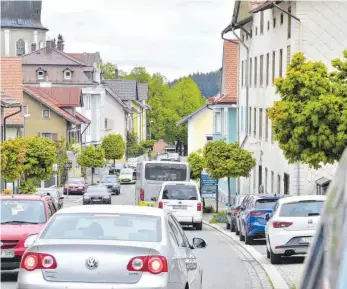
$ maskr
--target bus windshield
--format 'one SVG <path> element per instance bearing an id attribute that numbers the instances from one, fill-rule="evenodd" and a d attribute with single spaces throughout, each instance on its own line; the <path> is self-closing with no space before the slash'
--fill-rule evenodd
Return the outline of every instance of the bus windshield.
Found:
<path id="1" fill-rule="evenodd" d="M 157 181 L 186 181 L 187 179 L 187 171 L 188 169 L 186 164 L 173 164 L 167 163 L 161 162 L 163 163 L 147 163 L 145 166 L 145 178 L 146 180 Z"/>

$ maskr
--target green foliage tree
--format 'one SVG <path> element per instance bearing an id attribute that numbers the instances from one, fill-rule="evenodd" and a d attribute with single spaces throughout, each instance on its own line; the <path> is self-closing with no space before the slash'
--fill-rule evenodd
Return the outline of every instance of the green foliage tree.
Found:
<path id="1" fill-rule="evenodd" d="M 252 153 L 248 151 L 241 148 L 238 143 L 231 143 L 227 144 L 224 140 L 220 140 L 216 141 L 207 143 L 204 148 L 203 155 L 206 160 L 206 167 L 208 172 L 212 178 L 218 179 L 228 177 L 228 191 L 229 203 L 231 194 L 230 189 L 230 177 L 235 178 L 244 177 L 248 177 L 250 173 L 251 169 L 255 167 L 256 163 L 255 159 L 252 157 Z M 218 212 L 218 202 L 216 199 L 216 206 Z M 218 200 L 218 194 L 216 198 Z"/>
<path id="2" fill-rule="evenodd" d="M 200 149 L 195 152 L 190 153 L 188 156 L 187 160 L 190 166 L 191 173 L 191 177 L 195 180 L 199 180 L 201 175 L 201 173 L 206 166 L 206 161 L 203 155 L 203 153 L 202 149 Z"/>
<path id="3" fill-rule="evenodd" d="M 30 137 L 25 139 L 26 147 L 25 159 L 23 166 L 23 172 L 20 190 L 23 193 L 32 193 L 35 191 L 35 187 L 39 184 L 40 180 L 47 180 L 52 176 L 53 172 L 53 164 L 57 162 L 57 151 L 55 146 L 52 140 L 48 138 L 44 137 L 36 137 Z"/>
<path id="4" fill-rule="evenodd" d="M 125 75 L 120 77 L 122 79 L 134 79 L 141 83 L 148 83 L 151 79 L 151 75 L 146 71 L 145 67 L 134 67 L 130 73 L 130 74 Z"/>
<path id="5" fill-rule="evenodd" d="M 108 80 L 111 79 L 115 79 L 115 72 L 116 66 L 108 62 L 104 64 L 102 62 L 101 67 L 102 72 L 103 70 L 103 75 L 104 79 Z"/>
<path id="6" fill-rule="evenodd" d="M 26 144 L 23 138 L 12 138 L 5 141 L 0 145 L 1 153 L 1 169 L 2 167 L 1 174 L 2 178 L 9 181 L 13 181 L 18 180 L 22 172 L 23 168 L 23 164 L 25 160 Z"/>
<path id="7" fill-rule="evenodd" d="M 103 148 L 101 146 L 97 147 L 93 147 L 92 145 L 82 149 L 81 153 L 78 157 L 77 160 L 79 164 L 83 167 L 87 167 L 92 169 L 92 183 L 93 185 L 93 180 L 94 172 L 95 168 L 102 167 L 104 166 L 105 157 L 105 153 Z"/>
<path id="8" fill-rule="evenodd" d="M 336 71 L 329 73 L 327 67 L 321 62 L 317 62 L 307 61 L 302 52 L 294 55 L 288 67 L 286 77 L 275 80 L 276 89 L 281 98 L 280 101 L 276 101 L 268 114 L 272 122 L 272 128 L 275 138 L 289 163 L 293 163 L 300 161 L 314 168 L 320 168 L 322 164 L 333 163 L 338 160 L 347 144 L 347 64 L 346 60 L 336 59 L 331 62 Z M 346 50 L 343 57 L 347 58 Z"/>
<path id="9" fill-rule="evenodd" d="M 103 150 L 104 148 L 105 154 L 105 158 L 109 160 L 110 159 L 114 160 L 114 165 L 116 159 L 121 159 L 124 155 L 126 146 L 123 137 L 119 134 L 111 134 L 103 138 L 102 145 Z"/>
<path id="10" fill-rule="evenodd" d="M 143 141 L 139 144 L 146 149 L 152 149 L 154 144 L 155 144 L 156 141 L 154 140 L 147 140 Z"/>
<path id="11" fill-rule="evenodd" d="M 62 178 L 65 168 L 65 163 L 68 162 L 67 150 L 67 146 L 65 138 L 62 137 L 60 140 L 55 141 L 54 146 L 55 144 L 57 159 L 58 170 L 57 173 L 61 181 L 64 178 Z"/>

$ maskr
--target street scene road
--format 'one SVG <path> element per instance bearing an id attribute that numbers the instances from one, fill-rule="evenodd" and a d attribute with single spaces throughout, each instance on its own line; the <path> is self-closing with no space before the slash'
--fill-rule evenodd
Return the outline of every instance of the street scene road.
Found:
<path id="1" fill-rule="evenodd" d="M 204 225 L 203 230 L 198 231 L 188 228 L 185 231 L 189 240 L 195 237 L 201 237 L 207 242 L 208 246 L 205 250 L 197 250 L 196 254 L 203 268 L 203 289 L 225 289 L 230 288 L 230 284 L 233 284 L 233 289 L 254 289 L 258 288 L 265 289 L 270 289 L 271 287 L 267 277 L 264 271 L 256 261 L 244 250 L 238 246 L 235 246 L 231 240 L 211 227 Z M 123 185 L 121 188 L 121 194 L 117 196 L 112 196 L 112 204 L 125 205 L 129 205 L 134 204 L 134 185 Z M 1 289 L 12 289 L 16 288 L 16 276 L 7 275 L 2 276 Z M 81 196 L 72 195 L 65 198 L 64 206 L 67 207 L 81 205 Z"/>

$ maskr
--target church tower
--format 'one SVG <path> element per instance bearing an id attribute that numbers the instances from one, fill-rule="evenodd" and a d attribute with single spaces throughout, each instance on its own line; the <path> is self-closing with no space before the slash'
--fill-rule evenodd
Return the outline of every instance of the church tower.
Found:
<path id="1" fill-rule="evenodd" d="M 41 22 L 41 18 L 42 0 L 38 1 L 31 1 L 1 0 L 1 56 L 20 56 L 44 47 L 46 42 L 46 32 L 49 30 L 43 26 Z"/>

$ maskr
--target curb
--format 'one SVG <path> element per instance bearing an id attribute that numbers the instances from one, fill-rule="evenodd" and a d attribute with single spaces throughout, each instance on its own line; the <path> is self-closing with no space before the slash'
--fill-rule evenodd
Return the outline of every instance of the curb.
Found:
<path id="1" fill-rule="evenodd" d="M 284 279 L 274 265 L 273 265 L 260 253 L 254 248 L 250 245 L 246 245 L 241 242 L 234 236 L 231 233 L 229 234 L 224 230 L 213 224 L 211 224 L 204 220 L 203 223 L 208 226 L 209 226 L 218 231 L 227 237 L 231 239 L 247 251 L 260 265 L 264 270 L 268 276 L 272 283 L 274 289 L 289 289 L 289 287 Z"/>

